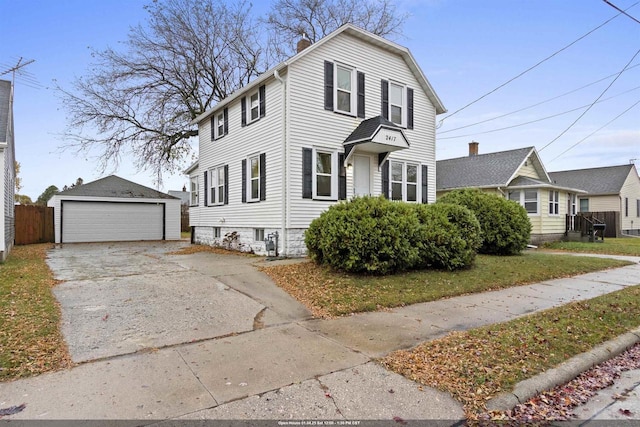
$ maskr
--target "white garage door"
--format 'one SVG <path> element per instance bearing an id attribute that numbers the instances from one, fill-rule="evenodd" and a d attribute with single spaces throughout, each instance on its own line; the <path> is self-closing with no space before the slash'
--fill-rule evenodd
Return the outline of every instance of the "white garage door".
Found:
<path id="1" fill-rule="evenodd" d="M 127 203 L 85 202 L 64 201 L 62 205 L 62 243 L 83 242 L 155 240 L 163 240 L 163 204 Z"/>

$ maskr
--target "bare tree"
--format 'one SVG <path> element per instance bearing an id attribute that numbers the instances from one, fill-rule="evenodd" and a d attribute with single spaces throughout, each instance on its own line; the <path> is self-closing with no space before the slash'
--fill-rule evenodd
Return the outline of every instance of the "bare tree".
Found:
<path id="1" fill-rule="evenodd" d="M 384 37 L 397 36 L 401 34 L 404 21 L 408 18 L 408 14 L 399 12 L 392 0 L 277 0 L 265 21 L 271 29 L 271 48 L 280 59 L 287 57 L 294 53 L 296 44 L 304 33 L 312 43 L 319 40 L 344 24 L 350 23 L 375 34 Z"/>
<path id="2" fill-rule="evenodd" d="M 216 0 L 165 0 L 155 1 L 146 7 L 149 17 L 147 25 L 131 28 L 123 52 L 112 48 L 92 52 L 96 62 L 86 76 L 75 80 L 71 90 L 57 86 L 69 118 L 65 147 L 87 152 L 97 148 L 101 152 L 99 166 L 103 171 L 110 165 L 117 166 L 123 154 L 130 156 L 139 170 L 151 170 L 161 183 L 163 170 L 172 172 L 183 166 L 182 162 L 191 151 L 190 138 L 197 136 L 197 128 L 190 121 L 251 80 L 266 68 L 255 24 L 250 14 L 251 6 L 243 1 L 232 6 Z"/>

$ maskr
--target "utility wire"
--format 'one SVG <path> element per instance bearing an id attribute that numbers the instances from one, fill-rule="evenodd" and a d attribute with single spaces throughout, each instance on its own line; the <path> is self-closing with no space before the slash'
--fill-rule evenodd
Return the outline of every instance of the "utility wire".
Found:
<path id="1" fill-rule="evenodd" d="M 621 9 L 609 1 L 607 0 L 603 0 L 605 3 L 617 10 L 621 13 L 625 15 L 636 22 L 640 24 L 640 20 L 637 19 L 629 14 L 624 10 Z M 627 11 L 629 9 L 628 7 Z"/>
<path id="2" fill-rule="evenodd" d="M 437 127 L 440 127 L 446 119 L 460 112 L 502 88 L 525 74 L 534 69 L 543 63 L 557 55 L 591 34 L 618 17 L 618 16 L 624 12 L 620 12 L 575 40 L 549 56 L 540 61 L 494 89 L 462 107 L 452 113 L 441 119 Z M 640 2 L 636 2 L 625 10 L 632 8 Z"/>
<path id="3" fill-rule="evenodd" d="M 557 136 L 538 151 L 541 152 L 552 144 L 565 134 L 569 130 L 592 108 L 617 80 L 620 76 L 629 66 L 640 52 L 640 48 L 628 62 L 625 66 L 612 81 L 601 93 L 582 114 L 575 119 L 570 125 Z"/>
<path id="4" fill-rule="evenodd" d="M 607 123 L 588 135 L 573 145 L 551 160 L 550 162 L 554 161 L 589 138 L 610 124 L 635 107 L 640 104 L 640 100 L 632 105 Z"/>
<path id="5" fill-rule="evenodd" d="M 476 133 L 460 135 L 445 137 L 437 138 L 440 140 L 454 139 L 471 136 L 486 134 L 514 128 L 519 127 L 538 122 L 550 119 L 581 110 L 593 106 L 593 103 L 587 104 L 568 110 L 548 116 L 533 120 L 513 125 L 481 132 L 476 132 Z M 601 103 L 612 99 L 630 92 L 640 89 L 640 85 L 636 87 L 628 90 L 604 99 L 596 100 L 596 103 Z"/>
<path id="6" fill-rule="evenodd" d="M 615 73 L 588 84 L 548 99 L 539 102 L 529 106 L 521 108 L 517 110 L 490 118 L 481 121 L 466 125 L 444 131 L 437 133 L 440 135 L 463 129 L 482 124 L 518 113 L 541 105 L 552 101 L 571 94 L 591 86 L 608 79 L 617 75 L 617 73 Z M 640 66 L 640 63 L 630 67 L 625 71 L 628 71 L 636 67 Z M 631 90 L 638 89 L 635 88 Z"/>

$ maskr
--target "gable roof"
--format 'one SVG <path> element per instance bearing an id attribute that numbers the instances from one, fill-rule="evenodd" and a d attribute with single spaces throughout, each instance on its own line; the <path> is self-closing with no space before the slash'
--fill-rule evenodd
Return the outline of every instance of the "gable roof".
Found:
<path id="1" fill-rule="evenodd" d="M 348 34 L 384 49 L 394 54 L 400 55 L 405 61 L 412 72 L 415 76 L 421 87 L 435 107 L 436 114 L 446 113 L 446 109 L 437 95 L 408 48 L 399 45 L 367 31 L 357 27 L 352 24 L 345 24 L 326 36 L 295 55 L 263 73 L 251 82 L 236 91 L 226 98 L 217 103 L 214 107 L 201 114 L 191 121 L 191 124 L 196 124 L 208 118 L 216 111 L 252 90 L 256 88 L 267 80 L 286 68 L 291 64 L 343 33 Z"/>
<path id="2" fill-rule="evenodd" d="M 482 188 L 505 187 L 514 179 L 516 174 L 531 154 L 535 152 L 535 147 L 526 147 L 513 150 L 442 160 L 436 162 L 436 186 L 437 190 L 474 187 Z"/>
<path id="3" fill-rule="evenodd" d="M 624 165 L 563 171 L 551 172 L 549 174 L 551 180 L 559 185 L 584 189 L 588 194 L 597 195 L 602 195 L 619 194 L 632 168 L 636 167 L 632 164 Z"/>
<path id="4" fill-rule="evenodd" d="M 55 195 L 62 196 L 79 196 L 94 197 L 117 198 L 128 198 L 173 199 L 177 198 L 148 187 L 126 180 L 115 175 L 111 175 L 58 193 Z"/>
<path id="5" fill-rule="evenodd" d="M 0 80 L 0 143 L 8 143 L 9 141 L 10 124 L 11 116 L 11 100 L 12 82 L 5 80 Z"/>

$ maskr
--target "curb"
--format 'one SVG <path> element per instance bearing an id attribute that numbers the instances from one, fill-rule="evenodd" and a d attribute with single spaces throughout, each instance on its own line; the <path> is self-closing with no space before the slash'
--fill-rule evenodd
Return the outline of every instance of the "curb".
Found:
<path id="1" fill-rule="evenodd" d="M 622 353 L 632 346 L 640 341 L 640 327 L 633 330 L 595 347 L 591 350 L 573 357 L 562 363 L 555 368 L 545 371 L 531 378 L 522 381 L 516 384 L 512 392 L 504 392 L 487 401 L 486 408 L 490 411 L 507 411 L 512 409 L 517 405 L 525 402 L 546 390 L 550 390 L 559 385 L 567 383 L 585 371 Z"/>

